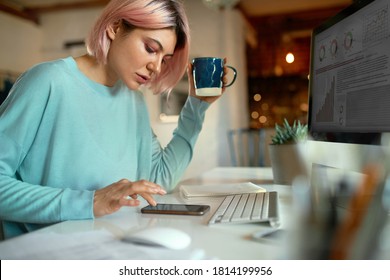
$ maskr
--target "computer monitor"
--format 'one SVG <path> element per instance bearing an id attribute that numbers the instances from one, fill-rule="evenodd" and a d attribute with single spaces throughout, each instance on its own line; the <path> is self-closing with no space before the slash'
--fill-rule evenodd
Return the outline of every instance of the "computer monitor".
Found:
<path id="1" fill-rule="evenodd" d="M 380 244 L 372 243 L 380 239 L 380 234 L 387 220 L 388 198 L 384 199 L 389 156 L 388 148 L 389 144 L 388 137 L 390 130 L 390 41 L 389 0 L 358 0 L 314 29 L 312 33 L 310 76 L 309 77 L 309 105 L 308 120 L 310 139 L 307 144 L 308 163 L 310 178 L 311 202 L 309 210 L 310 221 L 317 221 L 316 235 L 327 225 L 320 243 L 333 249 L 333 242 L 345 233 L 338 234 L 353 221 L 358 230 L 348 235 L 353 244 L 347 251 L 347 258 L 364 259 L 376 258 Z M 314 235 L 311 230 L 304 242 Z M 377 177 L 375 172 L 383 170 L 382 175 Z M 344 247 L 334 247 L 337 251 Z"/>
<path id="2" fill-rule="evenodd" d="M 314 29 L 312 33 L 311 52 L 311 60 L 309 80 L 309 103 L 308 122 L 311 139 L 308 143 L 310 154 L 314 156 L 313 162 L 339 168 L 343 168 L 359 171 L 367 155 L 383 144 L 383 136 L 390 131 L 390 37 L 389 0 L 358 0 Z"/>

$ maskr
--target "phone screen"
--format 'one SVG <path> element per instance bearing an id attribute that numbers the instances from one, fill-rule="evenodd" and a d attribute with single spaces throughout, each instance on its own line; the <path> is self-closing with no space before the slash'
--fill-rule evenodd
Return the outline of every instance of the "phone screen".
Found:
<path id="1" fill-rule="evenodd" d="M 157 204 L 157 206 L 152 206 L 150 205 L 143 208 L 141 210 L 142 213 L 164 214 L 190 215 L 202 215 L 207 212 L 210 208 L 210 206 L 206 205 L 198 205 L 176 204 Z"/>

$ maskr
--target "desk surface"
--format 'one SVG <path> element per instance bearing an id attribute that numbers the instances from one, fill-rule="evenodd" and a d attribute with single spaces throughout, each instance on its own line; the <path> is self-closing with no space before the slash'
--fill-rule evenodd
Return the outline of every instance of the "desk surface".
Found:
<path id="1" fill-rule="evenodd" d="M 165 203 L 207 204 L 211 206 L 211 210 L 203 216 L 158 215 L 150 214 L 141 214 L 140 209 L 147 204 L 143 201 L 140 206 L 135 208 L 124 208 L 114 214 L 93 220 L 68 221 L 56 224 L 26 235 L 5 241 L 0 243 L 0 252 L 7 258 L 3 251 L 10 248 L 10 242 L 14 248 L 28 236 L 41 233 L 52 233 L 67 234 L 71 233 L 95 231 L 103 229 L 107 230 L 119 239 L 129 232 L 142 228 L 152 226 L 160 226 L 177 228 L 189 234 L 192 238 L 191 249 L 202 249 L 208 258 L 231 260 L 248 259 L 284 259 L 286 250 L 281 243 L 261 242 L 250 239 L 253 233 L 271 228 L 268 223 L 229 225 L 218 225 L 208 226 L 207 222 L 222 201 L 224 197 L 184 198 L 177 192 L 157 198 L 158 202 Z M 186 184 L 218 184 L 222 183 L 251 182 L 260 185 L 270 191 L 277 191 L 279 196 L 279 205 L 281 224 L 283 228 L 290 222 L 291 202 L 291 186 L 277 185 L 272 184 L 272 172 L 270 168 L 246 168 L 224 167 L 214 169 L 196 178 L 182 181 Z"/>

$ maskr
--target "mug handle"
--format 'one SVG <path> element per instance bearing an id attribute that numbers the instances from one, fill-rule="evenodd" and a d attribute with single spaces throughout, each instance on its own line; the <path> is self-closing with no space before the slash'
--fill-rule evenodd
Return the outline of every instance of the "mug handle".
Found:
<path id="1" fill-rule="evenodd" d="M 234 76 L 232 81 L 228 84 L 223 87 L 228 87 L 232 85 L 235 81 L 237 76 L 237 71 L 234 67 L 226 65 L 226 67 L 227 67 L 233 70 Z"/>

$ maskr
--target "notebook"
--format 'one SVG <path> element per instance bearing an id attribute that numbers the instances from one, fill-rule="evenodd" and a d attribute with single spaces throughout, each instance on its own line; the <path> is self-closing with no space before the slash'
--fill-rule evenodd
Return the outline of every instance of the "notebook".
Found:
<path id="1" fill-rule="evenodd" d="M 264 188 L 250 182 L 241 182 L 239 183 L 212 184 L 208 185 L 204 184 L 200 185 L 180 185 L 180 191 L 184 197 L 192 197 L 213 196 L 223 196 L 237 194 L 248 193 L 252 193 L 267 192 Z"/>

